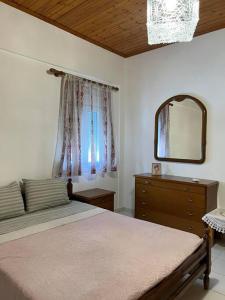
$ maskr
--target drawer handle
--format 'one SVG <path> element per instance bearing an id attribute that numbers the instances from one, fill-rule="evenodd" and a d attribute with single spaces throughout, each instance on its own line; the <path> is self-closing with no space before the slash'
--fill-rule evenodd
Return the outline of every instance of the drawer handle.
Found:
<path id="1" fill-rule="evenodd" d="M 189 198 L 188 201 L 189 202 L 193 202 L 193 199 Z"/>
<path id="2" fill-rule="evenodd" d="M 142 217 L 146 217 L 146 215 L 144 214 L 142 214 Z"/>
<path id="3" fill-rule="evenodd" d="M 193 228 L 194 227 L 190 226 L 189 225 L 188 230 L 193 230 Z"/>
<path id="4" fill-rule="evenodd" d="M 152 183 L 147 180 L 145 180 L 144 182 L 145 184 L 149 184 Z"/>
<path id="5" fill-rule="evenodd" d="M 142 190 L 142 193 L 146 193 L 146 190 Z"/>
<path id="6" fill-rule="evenodd" d="M 193 216 L 193 213 L 192 212 L 188 212 L 189 217 L 190 216 Z"/>

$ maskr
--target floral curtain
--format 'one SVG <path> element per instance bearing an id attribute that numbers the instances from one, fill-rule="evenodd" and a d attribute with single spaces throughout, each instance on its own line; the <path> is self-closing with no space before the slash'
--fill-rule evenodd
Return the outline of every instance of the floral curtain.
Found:
<path id="1" fill-rule="evenodd" d="M 59 118 L 57 144 L 53 168 L 53 176 L 59 177 L 66 176 L 75 176 L 96 174 L 117 171 L 115 148 L 113 128 L 111 103 L 112 97 L 112 91 L 110 87 L 97 84 L 69 74 L 62 78 L 61 89 L 61 97 Z"/>

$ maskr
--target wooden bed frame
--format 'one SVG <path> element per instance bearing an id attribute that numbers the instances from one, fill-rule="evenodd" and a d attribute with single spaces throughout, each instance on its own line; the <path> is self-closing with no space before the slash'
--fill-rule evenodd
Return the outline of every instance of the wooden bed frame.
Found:
<path id="1" fill-rule="evenodd" d="M 211 246 L 209 240 L 209 234 L 208 231 L 204 237 L 204 241 L 202 245 L 190 256 L 173 272 L 167 277 L 157 285 L 144 294 L 139 300 L 164 300 L 181 299 L 183 295 L 186 291 L 193 283 L 197 279 L 203 276 L 204 289 L 208 290 L 209 286 L 209 275 L 211 271 Z"/>
<path id="2" fill-rule="evenodd" d="M 186 290 L 191 286 L 196 279 L 201 277 L 203 279 L 204 289 L 208 290 L 209 286 L 209 275 L 211 271 L 211 244 L 210 231 L 208 227 L 206 227 L 205 234 L 203 238 L 203 242 L 199 248 L 191 255 L 174 271 L 167 277 L 140 297 L 138 300 L 164 300 L 181 299 Z M 72 179 L 68 179 L 67 187 L 68 195 L 71 199 L 73 192 L 73 188 Z"/>

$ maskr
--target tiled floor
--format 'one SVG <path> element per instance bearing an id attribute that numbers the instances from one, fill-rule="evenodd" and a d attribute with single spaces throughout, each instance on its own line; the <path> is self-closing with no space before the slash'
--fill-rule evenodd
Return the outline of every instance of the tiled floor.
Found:
<path id="1" fill-rule="evenodd" d="M 210 275 L 210 290 L 206 291 L 203 289 L 202 280 L 197 280 L 193 285 L 186 293 L 181 300 L 225 300 L 225 240 L 219 243 L 218 243 L 213 247 L 212 252 L 212 271 Z M 126 209 L 124 209 L 118 213 L 120 213 L 129 216 L 133 216 L 132 212 Z"/>

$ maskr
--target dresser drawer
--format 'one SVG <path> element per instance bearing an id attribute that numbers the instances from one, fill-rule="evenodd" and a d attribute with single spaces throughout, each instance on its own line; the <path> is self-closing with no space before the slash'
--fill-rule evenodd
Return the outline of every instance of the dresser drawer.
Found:
<path id="1" fill-rule="evenodd" d="M 201 220 L 205 213 L 205 210 L 202 208 L 194 208 L 188 204 L 184 205 L 174 205 L 170 204 L 166 198 L 165 201 L 160 203 L 162 205 L 159 205 L 158 201 L 152 200 L 138 199 L 137 197 L 135 204 L 135 210 L 142 210 L 143 212 L 144 213 L 150 211 L 160 212 L 183 218 L 187 220 L 193 221 L 197 221 Z"/>
<path id="2" fill-rule="evenodd" d="M 156 206 L 168 208 L 175 206 L 178 209 L 188 207 L 191 209 L 203 209 L 206 213 L 206 209 L 205 196 L 200 194 L 193 193 L 170 189 L 160 188 L 162 187 L 149 186 L 141 184 L 136 184 L 136 188 L 135 192 L 136 196 L 136 201 L 140 201 L 140 199 L 142 199 L 148 201 L 154 202 Z"/>
<path id="3" fill-rule="evenodd" d="M 141 208 L 144 209 L 153 209 L 154 205 L 152 201 L 150 199 L 136 198 L 135 205 L 135 209 Z"/>
<path id="4" fill-rule="evenodd" d="M 136 183 L 139 184 L 141 184 L 147 186 L 158 187 L 166 189 L 170 189 L 187 192 L 191 193 L 195 193 L 203 195 L 205 195 L 205 187 L 201 186 L 198 186 L 198 184 L 188 184 L 178 183 L 163 181 L 156 180 L 144 178 L 137 177 L 136 179 Z"/>
<path id="5" fill-rule="evenodd" d="M 185 219 L 178 217 L 172 216 L 169 214 L 154 211 L 138 209 L 136 212 L 135 217 L 144 220 L 170 227 L 189 232 L 196 234 L 202 237 L 203 236 L 205 231 L 204 225 L 200 220 L 199 222 L 195 221 L 188 221 Z"/>
<path id="6" fill-rule="evenodd" d="M 135 181 L 138 185 L 138 183 L 146 185 L 151 185 L 153 181 L 153 180 L 146 178 L 144 178 L 136 177 Z"/>
<path id="7" fill-rule="evenodd" d="M 135 189 L 136 198 L 137 197 L 146 198 L 150 196 L 152 191 L 152 189 L 153 187 L 149 185 L 140 184 L 136 184 Z"/>

